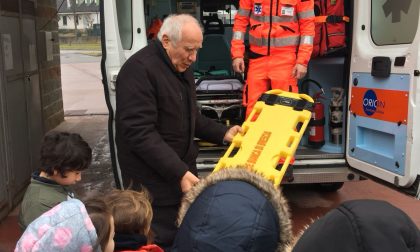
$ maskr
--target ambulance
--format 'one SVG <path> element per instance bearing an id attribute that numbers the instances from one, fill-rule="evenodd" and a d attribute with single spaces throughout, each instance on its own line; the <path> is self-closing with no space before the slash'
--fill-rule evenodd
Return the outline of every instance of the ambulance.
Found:
<path id="1" fill-rule="evenodd" d="M 345 20 L 333 14 L 326 21 L 333 25 L 345 21 L 344 40 L 338 48 L 327 45 L 322 54 L 312 58 L 308 66 L 307 76 L 300 82 L 299 90 L 315 97 L 314 123 L 310 124 L 295 154 L 295 160 L 281 184 L 317 184 L 325 190 L 334 191 L 340 189 L 344 183 L 369 178 L 414 196 L 420 199 L 420 52 L 419 48 L 420 40 L 420 1 L 406 0 L 349 0 L 343 2 Z M 121 176 L 114 139 L 115 135 L 115 100 L 116 80 L 120 68 L 130 56 L 148 44 L 148 29 L 153 22 L 173 13 L 187 13 L 194 16 L 203 23 L 204 31 L 203 47 L 194 66 L 198 85 L 210 79 L 220 81 L 226 75 L 226 81 L 236 79 L 242 84 L 246 81 L 246 75 L 238 76 L 231 72 L 229 50 L 234 18 L 239 8 L 239 0 L 102 0 L 101 4 L 102 54 L 101 68 L 106 99 L 109 110 L 109 135 L 116 186 L 121 186 Z M 240 124 L 243 120 L 243 108 L 240 104 L 242 98 L 238 93 L 242 87 L 233 88 L 236 84 L 229 84 L 232 88 L 215 96 L 197 101 L 202 113 L 226 124 Z M 201 176 L 211 172 L 227 147 L 201 143 L 197 164 Z M 326 35 L 323 39 L 328 41 L 329 37 L 335 35 L 326 24 L 318 24 L 317 29 L 322 26 Z M 340 0 L 327 0 L 318 2 L 333 5 Z M 224 41 L 222 46 L 215 46 L 216 40 Z M 225 46 L 224 53 L 216 51 Z M 212 61 L 211 55 L 221 58 Z M 202 89 L 197 88 L 197 92 L 204 94 Z M 224 64 L 225 70 L 218 67 Z M 211 27 L 212 20 L 217 22 Z M 221 100 L 222 105 L 214 101 Z M 324 92 L 320 94 L 320 86 Z"/>

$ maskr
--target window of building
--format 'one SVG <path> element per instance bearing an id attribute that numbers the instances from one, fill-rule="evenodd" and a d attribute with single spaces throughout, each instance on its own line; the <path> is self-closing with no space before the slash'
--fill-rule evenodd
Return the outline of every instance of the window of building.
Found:
<path id="1" fill-rule="evenodd" d="M 377 1 L 372 1 L 371 32 L 372 39 L 376 45 L 408 44 L 413 42 L 413 40 L 416 34 L 419 18 L 419 9 L 420 1 L 403 1 L 375 0 Z"/>
<path id="2" fill-rule="evenodd" d="M 63 26 L 67 26 L 67 16 L 66 16 L 61 17 L 63 18 Z"/>
<path id="3" fill-rule="evenodd" d="M 116 3 L 117 15 L 119 32 L 123 49 L 127 50 L 131 49 L 133 40 L 133 36 L 132 31 L 133 27 L 132 18 L 132 0 L 117 0 Z"/>

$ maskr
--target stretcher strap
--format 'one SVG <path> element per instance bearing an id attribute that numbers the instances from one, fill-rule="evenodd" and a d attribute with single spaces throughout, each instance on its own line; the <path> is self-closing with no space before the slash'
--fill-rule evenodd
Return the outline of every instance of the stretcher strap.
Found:
<path id="1" fill-rule="evenodd" d="M 260 96 L 259 101 L 262 101 L 266 103 L 264 104 L 271 105 L 276 105 L 274 104 L 292 107 L 295 110 L 300 111 L 305 110 L 312 111 L 313 105 L 314 104 L 303 99 L 296 99 L 288 97 L 283 96 L 279 96 L 275 94 L 267 94 L 265 93 Z"/>

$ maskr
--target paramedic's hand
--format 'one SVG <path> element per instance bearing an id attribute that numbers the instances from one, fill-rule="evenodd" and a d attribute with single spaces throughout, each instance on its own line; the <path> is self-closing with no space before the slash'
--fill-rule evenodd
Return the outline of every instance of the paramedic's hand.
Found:
<path id="1" fill-rule="evenodd" d="M 297 79 L 301 79 L 302 78 L 306 75 L 307 71 L 307 67 L 303 65 L 299 64 L 296 64 L 293 69 L 292 72 L 292 76 Z"/>
<path id="2" fill-rule="evenodd" d="M 180 183 L 183 194 L 184 193 L 188 192 L 195 184 L 199 182 L 199 179 L 193 174 L 189 171 L 188 170 L 182 178 Z"/>
<path id="3" fill-rule="evenodd" d="M 237 125 L 236 125 L 232 127 L 226 132 L 226 133 L 223 139 L 224 142 L 232 142 L 233 138 L 237 133 L 242 132 L 242 130 L 241 126 Z"/>
<path id="4" fill-rule="evenodd" d="M 233 58 L 232 67 L 233 65 L 233 70 L 238 73 L 243 73 L 245 70 L 245 66 L 244 59 L 242 58 L 235 58 L 234 60 Z"/>

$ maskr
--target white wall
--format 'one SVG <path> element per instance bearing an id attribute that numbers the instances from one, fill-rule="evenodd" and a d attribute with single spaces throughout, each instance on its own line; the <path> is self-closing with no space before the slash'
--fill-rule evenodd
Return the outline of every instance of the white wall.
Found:
<path id="1" fill-rule="evenodd" d="M 81 30 L 91 28 L 93 24 L 99 24 L 100 22 L 100 17 L 99 12 L 95 13 L 89 13 L 77 14 L 79 19 L 79 22 L 77 26 L 77 29 Z M 73 13 L 66 14 L 60 13 L 59 16 L 59 22 L 58 20 L 59 29 L 74 29 L 74 17 Z M 63 25 L 63 16 L 67 16 L 67 25 Z"/>

